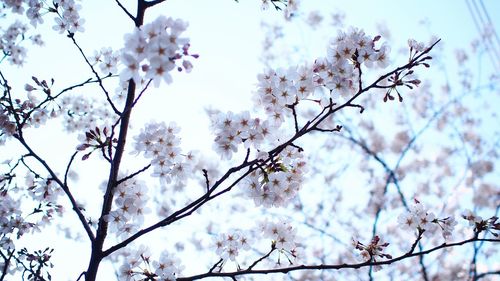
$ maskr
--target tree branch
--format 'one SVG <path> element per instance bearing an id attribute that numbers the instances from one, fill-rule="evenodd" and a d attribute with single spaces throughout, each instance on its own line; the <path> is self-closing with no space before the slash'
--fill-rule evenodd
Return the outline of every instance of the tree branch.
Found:
<path id="1" fill-rule="evenodd" d="M 244 161 L 241 165 L 231 168 L 218 180 L 214 184 L 205 194 L 171 215 L 150 226 L 139 231 L 123 241 L 111 247 L 103 252 L 103 257 L 107 256 L 119 249 L 124 247 L 133 241 L 146 234 L 158 228 L 166 226 L 185 217 L 190 215 L 195 211 L 206 203 L 223 194 L 229 191 L 246 176 L 258 168 L 257 163 L 262 162 L 258 158 L 251 161 Z M 333 108 L 334 104 L 332 101 L 317 116 L 307 123 L 287 141 L 277 146 L 268 152 L 268 157 L 263 163 L 270 161 L 277 155 L 296 140 L 312 131 L 320 129 L 319 125 L 329 116 L 345 107 L 352 106 L 352 102 L 362 94 L 368 91 L 375 85 L 386 78 L 397 72 L 405 69 L 409 69 L 417 65 L 420 57 L 428 53 L 439 40 L 423 52 L 413 60 L 403 66 L 399 67 L 392 71 L 382 76 L 370 85 L 360 91 L 352 97 L 345 103 L 336 108 Z M 221 191 L 212 195 L 219 186 L 231 175 L 247 167 L 251 167 L 227 187 Z"/>
<path id="2" fill-rule="evenodd" d="M 148 165 L 137 171 L 121 179 L 117 180 L 116 185 L 119 185 L 124 182 L 130 179 L 131 179 L 141 173 L 145 171 L 151 167 L 151 164 L 148 164 Z"/>
<path id="3" fill-rule="evenodd" d="M 125 13 L 125 14 L 135 22 L 136 18 L 125 8 L 119 0 L 115 0 L 118 5 Z"/>
<path id="4" fill-rule="evenodd" d="M 135 100 L 136 84 L 131 78 L 128 85 L 127 96 L 123 111 L 120 115 L 120 129 L 114 156 L 112 154 L 110 148 L 110 159 L 112 159 L 110 167 L 110 171 L 102 205 L 101 214 L 99 218 L 98 227 L 95 241 L 92 244 L 92 252 L 88 268 L 85 275 L 87 281 L 92 281 L 96 280 L 98 270 L 100 263 L 105 256 L 103 253 L 103 245 L 108 232 L 108 223 L 105 218 L 111 210 L 115 189 L 117 185 L 119 172 L 122 158 L 125 148 L 125 146 L 132 108 Z M 142 26 L 144 21 L 145 11 L 149 7 L 144 0 L 138 0 L 137 13 L 134 23 L 136 27 Z"/>
<path id="5" fill-rule="evenodd" d="M 480 239 L 475 237 L 473 238 L 453 243 L 444 243 L 438 246 L 422 251 L 414 253 L 408 252 L 398 257 L 382 261 L 370 262 L 371 261 L 351 264 L 331 264 L 309 265 L 302 265 L 282 268 L 241 270 L 232 272 L 209 272 L 202 274 L 185 277 L 180 277 L 176 279 L 179 281 L 188 281 L 214 277 L 225 277 L 234 278 L 237 276 L 260 274 L 269 274 L 280 273 L 284 274 L 295 271 L 310 270 L 330 270 L 349 269 L 347 268 L 356 269 L 372 266 L 378 266 L 387 265 L 407 259 L 425 255 L 438 250 L 462 245 L 476 241 L 481 241 L 495 243 L 500 243 L 500 239 Z"/>
<path id="6" fill-rule="evenodd" d="M 83 57 L 85 61 L 90 68 L 91 70 L 94 74 L 98 82 L 100 87 L 103 91 L 105 94 L 106 98 L 112 109 L 116 115 L 120 115 L 121 114 L 116 107 L 112 101 L 107 90 L 105 88 L 102 82 L 102 80 L 98 73 L 96 71 L 94 67 L 90 62 L 86 56 L 84 52 L 76 41 L 73 34 L 70 33 L 68 37 L 72 39 L 73 44 L 76 46 Z"/>
<path id="7" fill-rule="evenodd" d="M 22 136 L 22 131 L 19 131 L 19 135 L 14 137 L 28 150 L 30 155 L 36 159 L 48 172 L 52 178 L 63 190 L 67 196 L 71 203 L 73 210 L 77 215 L 88 236 L 91 241 L 94 241 L 95 237 L 80 208 L 78 204 L 73 196 L 70 191 L 68 186 L 62 181 L 59 178 L 49 165 L 37 154 L 33 150 L 27 143 L 24 139 L 23 134 Z"/>
<path id="8" fill-rule="evenodd" d="M 267 258 L 271 255 L 271 253 L 275 251 L 276 249 L 276 247 L 274 243 L 271 246 L 271 247 L 270 251 L 260 258 L 258 259 L 250 265 L 247 269 L 248 270 L 252 270 L 258 263 Z"/>
<path id="9" fill-rule="evenodd" d="M 2 274 L 0 277 L 0 281 L 3 281 L 5 277 L 7 274 L 8 269 L 10 265 L 10 261 L 12 258 L 14 254 L 14 250 L 11 250 L 13 251 L 9 253 L 7 250 L 8 256 L 8 257 L 3 254 L 4 253 L 0 251 L 0 253 L 2 257 L 4 260 L 4 262 L 2 270 Z"/>

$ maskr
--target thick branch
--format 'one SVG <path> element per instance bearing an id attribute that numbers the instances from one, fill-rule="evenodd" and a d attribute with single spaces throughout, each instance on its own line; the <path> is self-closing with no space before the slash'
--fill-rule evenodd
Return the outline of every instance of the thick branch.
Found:
<path id="1" fill-rule="evenodd" d="M 125 147 L 130 119 L 131 114 L 134 104 L 136 88 L 136 83 L 131 79 L 129 81 L 126 101 L 123 111 L 120 115 L 120 129 L 115 152 L 113 156 L 110 150 L 109 154 L 112 160 L 106 189 L 103 201 L 101 213 L 98 224 L 96 239 L 92 245 L 92 252 L 87 271 L 85 275 L 86 281 L 92 281 L 96 280 L 98 268 L 101 261 L 106 255 L 103 255 L 103 245 L 108 232 L 108 223 L 105 218 L 111 210 L 115 189 L 118 183 L 118 176 L 120 169 L 121 162 Z M 137 13 L 134 23 L 137 28 L 143 25 L 144 18 L 146 9 L 152 5 L 148 6 L 148 2 L 144 0 L 138 0 Z"/>

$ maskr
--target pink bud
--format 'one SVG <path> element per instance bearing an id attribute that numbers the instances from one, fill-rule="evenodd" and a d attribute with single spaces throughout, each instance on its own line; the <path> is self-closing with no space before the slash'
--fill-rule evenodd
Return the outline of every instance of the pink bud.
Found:
<path id="1" fill-rule="evenodd" d="M 35 88 L 32 86 L 28 84 L 25 84 L 24 89 L 29 92 L 33 91 Z"/>

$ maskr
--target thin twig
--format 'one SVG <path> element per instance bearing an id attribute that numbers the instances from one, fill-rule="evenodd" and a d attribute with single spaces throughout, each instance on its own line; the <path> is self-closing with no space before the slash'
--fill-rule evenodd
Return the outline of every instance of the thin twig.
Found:
<path id="1" fill-rule="evenodd" d="M 225 260 L 221 258 L 218 262 L 217 262 L 210 268 L 209 272 L 213 272 L 215 269 L 216 268 Z"/>
<path id="2" fill-rule="evenodd" d="M 248 270 L 252 270 L 257 264 L 270 256 L 272 252 L 274 252 L 276 249 L 276 247 L 274 243 L 273 243 L 269 252 L 260 258 L 258 259 L 250 265 L 247 269 Z"/>
<path id="3" fill-rule="evenodd" d="M 86 272 L 84 270 L 79 276 L 76 281 L 78 281 L 84 276 Z"/>
<path id="4" fill-rule="evenodd" d="M 151 1 L 144 1 L 146 5 L 146 8 L 149 8 L 161 3 L 162 3 L 166 0 L 155 0 Z"/>
<path id="5" fill-rule="evenodd" d="M 151 167 L 151 164 L 148 164 L 148 165 L 137 171 L 119 180 L 117 180 L 116 185 L 119 185 L 124 182 L 130 179 L 131 179 L 141 173 L 145 171 Z"/>
<path id="6" fill-rule="evenodd" d="M 208 176 L 208 171 L 206 169 L 202 169 L 203 175 L 205 179 L 205 181 L 207 192 L 209 192 L 210 188 L 210 184 Z"/>
<path id="7" fill-rule="evenodd" d="M 96 71 L 94 67 L 90 62 L 82 49 L 76 41 L 75 37 L 74 39 L 74 34 L 71 33 L 67 36 L 72 39 L 73 44 L 77 47 L 80 53 L 83 57 L 85 61 L 90 68 L 91 70 L 94 74 L 98 82 L 101 89 L 102 89 L 106 96 L 106 98 L 111 107 L 116 115 L 121 115 L 121 114 L 112 101 L 108 92 L 105 88 L 102 82 L 102 80 L 98 73 Z"/>
<path id="8" fill-rule="evenodd" d="M 75 158 L 78 153 L 78 151 L 75 151 L 71 157 L 69 162 L 66 168 L 66 170 L 64 176 L 64 185 L 67 186 L 67 180 L 71 165 Z"/>

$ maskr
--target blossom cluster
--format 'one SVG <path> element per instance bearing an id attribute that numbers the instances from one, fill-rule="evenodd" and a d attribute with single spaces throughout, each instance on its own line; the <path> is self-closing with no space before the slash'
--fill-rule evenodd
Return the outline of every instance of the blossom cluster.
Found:
<path id="1" fill-rule="evenodd" d="M 293 107 L 301 101 L 307 99 L 319 88 L 330 90 L 330 95 L 321 97 L 320 101 L 323 106 L 328 105 L 330 98 L 335 99 L 340 95 L 348 98 L 357 91 L 357 85 L 361 71 L 361 65 L 383 67 L 387 66 L 389 47 L 384 44 L 378 48 L 374 45 L 380 38 L 380 36 L 370 37 L 360 30 L 354 28 L 347 32 L 340 32 L 336 38 L 332 40 L 327 50 L 327 57 L 319 58 L 310 66 L 302 66 L 297 68 L 279 69 L 275 70 L 269 69 L 258 76 L 257 92 L 255 99 L 257 104 L 263 108 L 270 119 L 279 127 L 284 121 L 286 114 L 290 115 Z"/>
<path id="2" fill-rule="evenodd" d="M 29 225 L 24 219 L 20 207 L 20 201 L 16 200 L 9 195 L 8 192 L 1 192 L 0 195 L 0 249 L 7 250 L 15 248 L 13 242 L 9 236 L 17 230 L 17 236 L 19 237 L 23 235 L 29 227 Z"/>
<path id="3" fill-rule="evenodd" d="M 56 203 L 58 198 L 65 193 L 54 180 L 50 178 L 46 179 L 42 179 L 35 177 L 32 173 L 28 173 L 25 179 L 26 180 L 26 184 L 31 192 L 32 196 L 35 201 L 42 202 L 49 202 Z"/>
<path id="4" fill-rule="evenodd" d="M 498 206 L 500 201 L 499 191 L 498 186 L 494 185 L 496 184 L 490 183 L 482 182 L 477 188 L 478 191 L 474 193 L 473 200 L 473 202 L 476 206 L 481 207 Z"/>
<path id="5" fill-rule="evenodd" d="M 16 129 L 16 127 L 15 123 L 10 120 L 9 116 L 7 111 L 0 107 L 0 144 L 1 144 L 6 141 L 4 140 L 6 139 L 5 135 L 10 136 L 15 133 Z"/>
<path id="6" fill-rule="evenodd" d="M 1 2 L 6 8 L 10 8 L 13 13 L 15 13 L 22 14 L 24 11 L 23 3 L 27 1 L 21 0 L 5 0 Z"/>
<path id="7" fill-rule="evenodd" d="M 4 32 L 2 29 L 2 33 L 0 37 L 0 50 L 6 55 L 8 55 L 8 59 L 10 63 L 17 65 L 23 65 L 26 55 L 26 48 L 19 44 L 27 30 L 27 26 L 20 22 L 16 21 L 9 26 Z"/>
<path id="8" fill-rule="evenodd" d="M 443 237 L 447 238 L 451 236 L 454 228 L 457 224 L 453 216 L 442 219 L 437 219 L 433 212 L 428 212 L 421 203 L 417 201 L 410 207 L 408 211 L 398 216 L 398 222 L 402 225 L 404 229 L 417 230 L 421 234 L 430 235 L 434 233 L 439 228 L 441 229 Z"/>
<path id="9" fill-rule="evenodd" d="M 83 132 L 98 127 L 111 127 L 113 115 L 106 107 L 106 106 L 103 102 L 99 102 L 95 100 L 74 96 L 65 96 L 60 99 L 60 105 L 61 110 L 65 110 L 67 114 L 62 114 L 64 127 L 67 132 Z M 83 135 L 81 141 L 85 139 Z"/>
<path id="10" fill-rule="evenodd" d="M 257 90 L 255 98 L 256 103 L 264 109 L 266 114 L 275 126 L 279 127 L 285 120 L 286 112 L 291 112 L 288 107 L 302 100 L 306 99 L 309 95 L 313 93 L 315 86 L 313 82 L 313 72 L 311 67 L 301 67 L 300 68 L 278 69 L 277 70 L 269 69 L 263 73 L 258 75 L 258 81 Z"/>
<path id="11" fill-rule="evenodd" d="M 117 66 L 120 60 L 120 54 L 118 51 L 114 51 L 110 48 L 103 48 L 98 51 L 94 51 L 93 56 L 89 57 L 89 62 L 90 60 L 91 65 L 98 65 L 100 70 L 102 74 L 106 75 L 113 74 L 118 72 L 118 68 Z"/>
<path id="12" fill-rule="evenodd" d="M 274 130 L 272 125 L 267 121 L 262 121 L 258 118 L 251 118 L 250 113 L 247 111 L 237 114 L 230 111 L 225 114 L 223 113 L 212 114 L 211 119 L 211 127 L 216 136 L 214 140 L 214 150 L 220 155 L 222 159 L 231 159 L 233 154 L 237 152 L 240 144 L 243 144 L 246 149 L 248 149 L 252 147 L 259 150 L 265 139 L 269 138 L 273 133 Z"/>
<path id="13" fill-rule="evenodd" d="M 47 224 L 56 212 L 60 214 L 62 210 L 61 206 L 56 204 L 58 198 L 63 192 L 55 182 L 51 178 L 44 179 L 39 176 L 35 176 L 30 171 L 25 178 L 25 183 L 28 193 L 24 195 L 19 196 L 16 189 L 6 189 L 4 185 L 0 187 L 0 250 L 15 251 L 14 234 L 17 240 L 26 233 L 35 231 Z M 23 214 L 23 210 L 27 206 L 22 206 L 26 197 L 27 194 L 36 203 L 30 214 Z M 35 223 L 31 220 L 35 214 L 41 218 Z M 0 183 L 6 178 L 0 177 Z"/>
<path id="14" fill-rule="evenodd" d="M 247 176 L 244 182 L 244 191 L 246 196 L 253 199 L 256 206 L 273 207 L 286 206 L 296 195 L 300 189 L 304 180 L 304 176 L 307 171 L 307 167 L 302 155 L 297 148 L 291 147 L 287 147 L 273 161 L 263 169 L 257 169 Z"/>
<path id="15" fill-rule="evenodd" d="M 462 212 L 461 217 L 468 221 L 469 222 L 469 226 L 475 226 L 475 225 L 480 223 L 483 221 L 482 217 L 475 214 L 471 210 L 467 209 L 466 210 Z"/>
<path id="16" fill-rule="evenodd" d="M 297 11 L 299 7 L 300 1 L 296 0 L 260 0 L 262 1 L 261 5 L 261 9 L 264 10 L 268 10 L 271 4 L 277 9 L 282 9 L 281 7 L 276 4 L 277 3 L 284 5 L 285 8 L 283 9 L 285 20 L 290 20 L 294 15 Z"/>
<path id="17" fill-rule="evenodd" d="M 55 10 L 50 10 L 57 13 L 59 15 L 55 19 L 55 24 L 52 28 L 60 33 L 67 31 L 70 33 L 83 32 L 84 30 L 83 24 L 85 23 L 85 19 L 81 18 L 79 14 L 79 10 L 81 9 L 81 5 L 77 4 L 74 0 L 55 0 L 54 3 Z"/>
<path id="18" fill-rule="evenodd" d="M 462 218 L 463 218 L 469 222 L 469 226 L 474 226 L 474 231 L 476 234 L 480 233 L 484 231 L 491 234 L 496 238 L 500 237 L 500 224 L 498 216 L 493 216 L 488 219 L 482 219 L 482 217 L 477 215 L 469 209 L 467 209 L 461 214 Z"/>
<path id="19" fill-rule="evenodd" d="M 179 275 L 183 268 L 180 264 L 180 260 L 166 251 L 162 252 L 158 260 L 153 260 L 149 249 L 143 246 L 133 252 L 127 253 L 123 262 L 118 271 L 120 280 L 133 281 L 145 280 L 164 281 L 175 281 Z"/>
<path id="20" fill-rule="evenodd" d="M 110 228 L 121 237 L 126 238 L 138 230 L 144 219 L 144 215 L 150 212 L 150 210 L 147 204 L 149 198 L 147 185 L 143 182 L 136 179 L 130 179 L 125 181 L 124 181 L 117 186 L 114 199 L 114 209 L 107 215 L 103 218 L 110 223 Z"/>
<path id="21" fill-rule="evenodd" d="M 147 80 L 151 78 L 155 86 L 158 86 L 162 80 L 169 84 L 173 81 L 170 72 L 174 69 L 180 71 L 184 70 L 188 73 L 192 68 L 192 63 L 186 59 L 189 56 L 197 58 L 197 55 L 189 55 L 189 49 L 190 45 L 188 39 L 180 36 L 187 29 L 187 23 L 179 19 L 168 18 L 164 16 L 160 16 L 153 22 L 136 29 L 132 33 L 125 36 L 125 46 L 121 53 L 121 60 L 124 65 L 124 69 L 120 72 L 120 80 L 126 80 L 133 79 L 136 83 L 140 83 L 143 79 Z M 182 61 L 179 66 L 177 62 L 182 59 Z"/>
<path id="22" fill-rule="evenodd" d="M 35 108 L 36 99 L 29 96 L 27 100 L 23 101 L 19 100 L 16 100 L 14 112 L 15 110 L 18 116 L 26 118 L 26 120 L 20 119 L 21 126 L 25 128 L 31 126 L 37 128 L 41 125 L 45 124 L 48 119 L 55 116 L 55 112 L 50 112 L 45 108 Z M 12 120 L 13 118 L 9 111 L 11 111 L 9 107 L 9 110 L 2 108 L 4 105 L 0 104 L 0 136 L 5 136 L 0 139 L 0 144 L 5 140 L 6 136 L 11 136 L 16 132 L 17 127 L 16 123 Z"/>
<path id="23" fill-rule="evenodd" d="M 28 10 L 26 11 L 26 15 L 30 20 L 31 26 L 32 24 L 35 28 L 39 22 L 41 25 L 43 22 L 42 14 L 40 12 L 43 7 L 43 2 L 38 0 L 30 0 L 32 1 L 27 1 L 28 3 Z"/>
<path id="24" fill-rule="evenodd" d="M 495 166 L 493 162 L 489 160 L 479 160 L 471 163 L 470 166 L 471 173 L 477 176 L 477 177 L 481 177 L 494 171 Z"/>
<path id="25" fill-rule="evenodd" d="M 214 240 L 215 249 L 215 253 L 219 256 L 224 260 L 228 260 L 235 261 L 236 258 L 241 250 L 249 250 L 252 243 L 251 236 L 244 232 L 240 230 L 232 230 L 227 233 L 221 234 L 217 236 Z"/>
<path id="26" fill-rule="evenodd" d="M 31 24 L 35 27 L 39 24 L 43 24 L 43 16 L 44 12 L 41 10 L 45 9 L 50 12 L 57 13 L 58 17 L 55 18 L 56 24 L 53 28 L 61 33 L 67 30 L 72 33 L 79 31 L 83 31 L 83 27 L 84 19 L 80 18 L 79 11 L 82 7 L 73 0 L 57 0 L 51 1 L 54 7 L 48 7 L 45 1 L 39 0 L 6 0 L 2 2 L 5 7 L 10 8 L 13 13 L 22 14 L 25 10 L 25 5 L 27 5 L 26 16 L 30 21 Z"/>
<path id="27" fill-rule="evenodd" d="M 151 159 L 151 165 L 153 169 L 152 177 L 158 177 L 162 185 L 169 184 L 173 181 L 180 182 L 184 182 L 189 174 L 195 168 L 195 158 L 193 152 L 182 155 L 180 145 L 181 139 L 176 135 L 180 132 L 180 128 L 172 121 L 168 126 L 164 122 L 158 123 L 153 122 L 146 125 L 139 135 L 135 137 L 135 143 L 134 148 L 137 153 L 143 152 L 145 157 Z"/>
<path id="28" fill-rule="evenodd" d="M 385 68 L 388 64 L 388 54 L 390 50 L 389 46 L 386 44 L 382 44 L 378 49 L 375 45 L 376 42 L 380 40 L 381 36 L 370 37 L 361 29 L 352 28 L 346 32 L 340 32 L 337 36 L 330 44 L 327 50 L 327 60 L 331 63 L 334 68 L 340 66 L 341 70 L 343 64 L 350 63 L 359 68 L 359 64 L 363 64 L 368 67 L 377 66 L 375 67 Z"/>
<path id="29" fill-rule="evenodd" d="M 298 241 L 297 232 L 288 221 L 270 222 L 266 220 L 266 221 L 261 222 L 259 227 L 265 238 L 270 238 L 273 242 L 273 246 L 286 256 L 288 260 L 292 263 L 292 260 L 298 260 L 301 258 L 300 255 L 301 248 L 299 246 Z"/>
<path id="30" fill-rule="evenodd" d="M 13 13 L 20 14 L 25 14 L 32 26 L 36 28 L 38 24 L 44 23 L 43 17 L 48 12 L 56 14 L 55 23 L 53 29 L 62 33 L 65 31 L 72 33 L 85 30 L 83 28 L 84 19 L 79 16 L 79 11 L 82 7 L 73 0 L 57 0 L 51 1 L 51 5 L 41 0 L 6 0 L 1 2 L 4 8 L 10 8 Z M 0 41 L 0 48 L 7 57 L 8 55 L 10 63 L 21 66 L 24 63 L 26 55 L 26 48 L 20 44 L 25 38 L 29 38 L 34 45 L 43 45 L 44 43 L 40 34 L 27 36 L 28 27 L 19 21 L 16 21 L 5 30 L 1 30 Z"/>
<path id="31" fill-rule="evenodd" d="M 263 238 L 271 240 L 272 250 L 277 250 L 280 255 L 285 255 L 288 261 L 292 264 L 292 260 L 298 260 L 300 248 L 297 242 L 298 240 L 296 233 L 297 232 L 288 221 L 284 221 L 276 222 L 265 220 L 259 222 L 258 227 Z M 236 259 L 241 252 L 249 250 L 255 242 L 251 232 L 233 229 L 225 233 L 220 234 L 215 237 L 213 241 L 215 252 L 221 259 L 219 266 L 221 269 L 225 262 L 229 260 L 237 263 Z M 278 259 L 278 264 L 280 263 L 280 259 Z"/>
<path id="32" fill-rule="evenodd" d="M 389 49 L 388 45 L 383 44 L 377 49 L 374 44 L 382 37 L 379 36 L 371 37 L 365 34 L 363 30 L 353 28 L 346 32 L 340 32 L 331 42 L 327 49 L 327 54 L 326 58 L 316 60 L 313 68 L 315 75 L 314 80 L 316 84 L 326 87 L 332 95 L 331 97 L 335 98 L 335 94 L 339 94 L 345 97 L 349 97 L 356 91 L 357 79 L 361 79 L 360 76 L 361 66 L 385 68 L 388 64 L 388 55 Z"/>
<path id="33" fill-rule="evenodd" d="M 19 99 L 15 99 L 13 103 L 6 102 L 0 106 L 8 110 L 0 109 L 0 116 L 5 111 L 9 112 L 4 117 L 0 117 L 0 123 L 6 122 L 7 127 L 5 129 L 11 135 L 15 129 L 15 124 L 13 121 L 15 115 L 19 118 L 18 122 L 22 129 L 31 126 L 37 128 L 41 125 L 45 124 L 48 119 L 57 116 L 57 112 L 53 109 L 50 111 L 48 105 L 40 106 L 43 104 L 33 92 L 34 91 L 38 91 L 48 98 L 46 100 L 50 99 L 51 87 L 54 81 L 49 85 L 46 80 L 39 81 L 34 75 L 31 79 L 35 81 L 36 86 L 33 86 L 27 83 L 24 87 L 27 93 L 27 97 L 25 100 Z M 12 114 L 9 119 L 8 114 Z M 0 101 L 4 101 L 2 98 Z"/>
<path id="34" fill-rule="evenodd" d="M 355 249 L 359 251 L 359 258 L 361 262 L 377 262 L 379 258 L 383 258 L 390 259 L 393 257 L 389 254 L 384 253 L 385 248 L 387 248 L 390 244 L 384 241 L 378 236 L 374 236 L 370 243 L 366 245 L 362 243 L 357 239 L 353 238 L 352 243 Z M 380 265 L 373 268 L 376 270 L 380 270 L 381 269 Z"/>
<path id="35" fill-rule="evenodd" d="M 410 60 L 415 57 L 418 53 L 423 52 L 425 49 L 425 45 L 423 42 L 419 42 L 414 39 L 408 39 L 408 45 L 410 48 Z"/>
<path id="36" fill-rule="evenodd" d="M 24 88 L 27 92 L 27 100 L 16 99 L 14 104 L 14 110 L 20 118 L 19 122 L 22 126 L 22 128 L 33 127 L 37 128 L 46 123 L 49 119 L 62 115 L 63 125 L 67 132 L 84 131 L 100 126 L 102 127 L 111 126 L 113 116 L 104 103 L 79 97 L 71 96 L 67 96 L 61 97 L 57 102 L 50 99 L 51 88 L 45 80 L 39 81 L 36 77 L 32 77 L 37 85 L 26 84 Z M 15 133 L 16 125 L 13 121 L 13 117 L 10 113 L 12 110 L 11 105 L 7 104 L 8 105 L 0 104 L 0 132 L 9 136 Z M 40 102 L 35 91 L 46 97 L 45 101 Z M 83 134 L 80 141 L 84 141 L 85 137 Z M 61 114 L 63 110 L 65 114 Z"/>
<path id="37" fill-rule="evenodd" d="M 45 124 L 47 120 L 51 117 L 51 113 L 45 108 L 38 108 L 34 109 L 30 116 L 30 120 L 29 118 L 30 123 L 28 123 L 36 128 L 40 127 L 40 126 Z"/>

